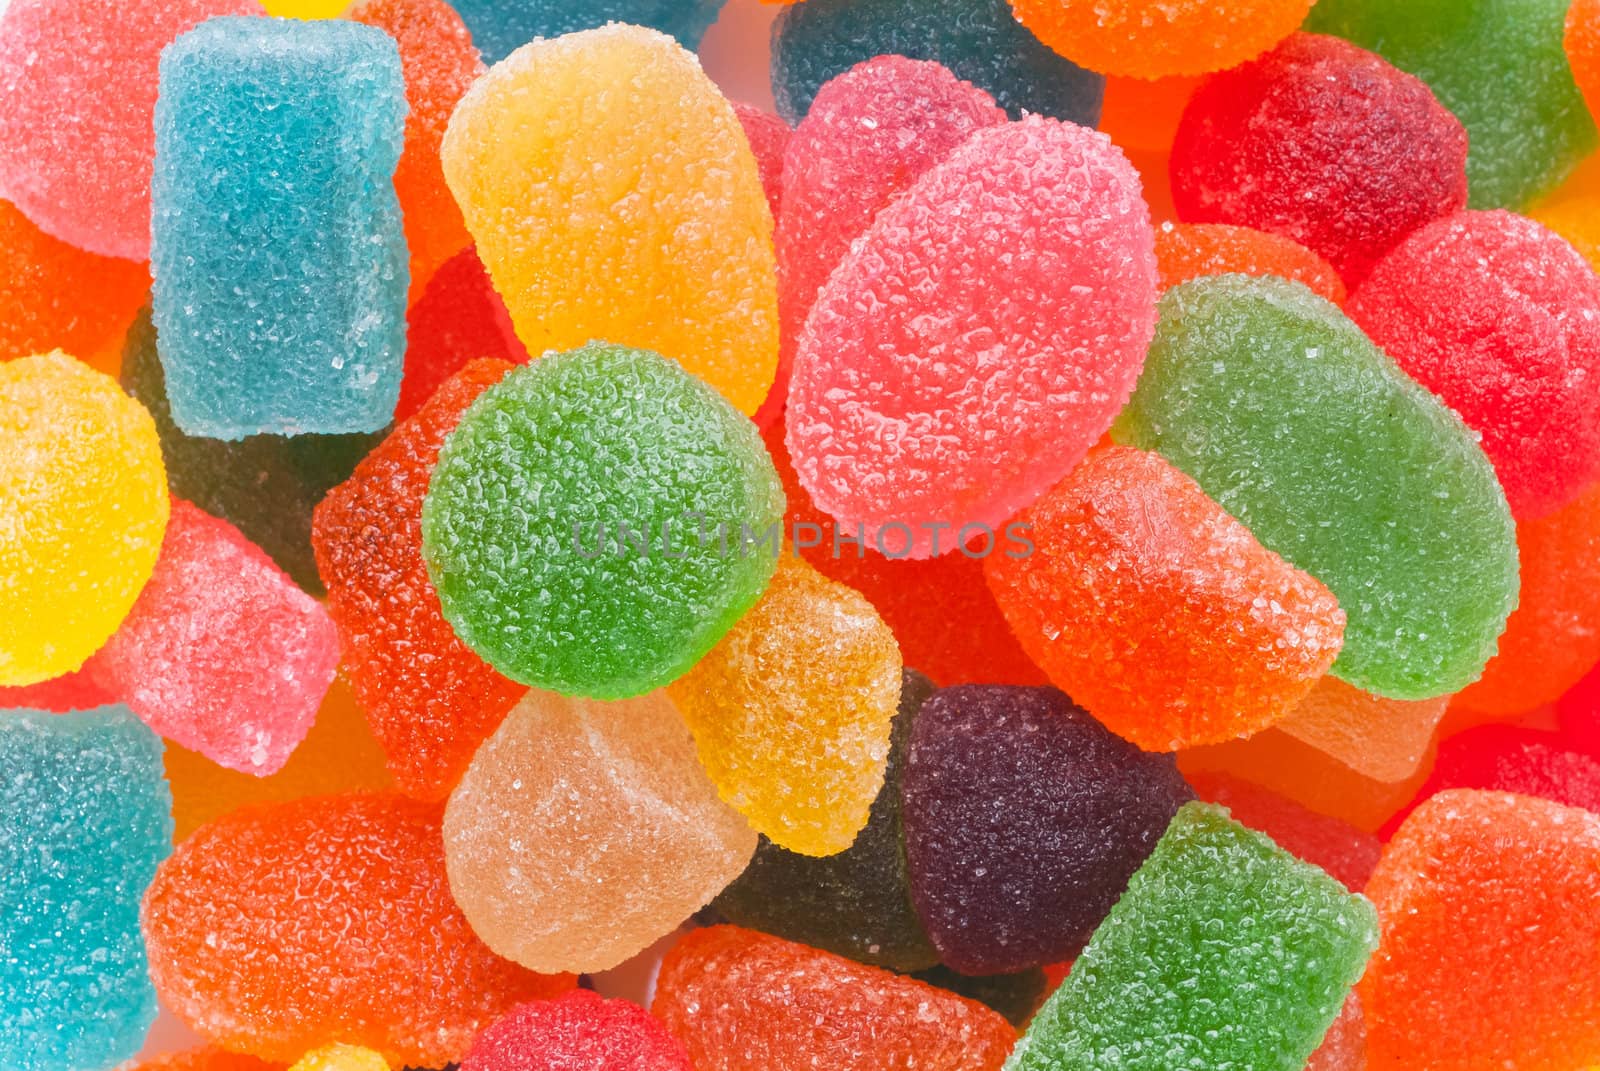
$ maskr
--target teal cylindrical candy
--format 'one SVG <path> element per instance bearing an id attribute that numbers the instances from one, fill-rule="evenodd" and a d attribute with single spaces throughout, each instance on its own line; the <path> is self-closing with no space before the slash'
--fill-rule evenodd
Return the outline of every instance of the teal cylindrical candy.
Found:
<path id="1" fill-rule="evenodd" d="M 1596 127 L 1574 80 L 1562 43 L 1569 0 L 1318 0 L 1304 28 L 1338 36 L 1381 55 L 1397 67 L 1422 79 L 1467 128 L 1470 140 L 1468 163 L 1469 203 L 1472 208 L 1523 207 L 1561 182 L 1596 145 Z"/>
<path id="2" fill-rule="evenodd" d="M 613 699 L 643 694 L 683 675 L 759 599 L 777 566 L 785 501 L 778 475 L 754 425 L 709 386 L 654 352 L 592 342 L 578 350 L 544 356 L 483 393 L 467 410 L 442 449 L 422 511 L 423 552 L 446 618 L 465 644 L 511 680 L 564 694 Z"/>
<path id="3" fill-rule="evenodd" d="M 1331 671 L 1345 682 L 1396 699 L 1420 699 L 1455 692 L 1480 676 L 1519 593 L 1515 530 L 1502 489 L 1473 434 L 1455 414 L 1409 378 L 1332 304 L 1289 280 L 1231 275 L 1198 279 L 1171 289 L 1161 300 L 1159 322 L 1140 383 L 1112 432 L 1119 441 L 1157 452 L 1188 475 L 1270 548 L 1332 589 L 1348 618 L 1343 650 Z"/>
<path id="4" fill-rule="evenodd" d="M 1168 1071 L 1180 1068 L 1248 1068 L 1254 1071 L 1301 1071 L 1342 1007 L 1378 942 L 1377 916 L 1371 904 L 1316 867 L 1293 858 L 1265 836 L 1232 822 L 1222 808 L 1193 802 L 1181 809 L 1055 994 L 1047 1000 L 1004 1067 L 1008 1071 Z"/>

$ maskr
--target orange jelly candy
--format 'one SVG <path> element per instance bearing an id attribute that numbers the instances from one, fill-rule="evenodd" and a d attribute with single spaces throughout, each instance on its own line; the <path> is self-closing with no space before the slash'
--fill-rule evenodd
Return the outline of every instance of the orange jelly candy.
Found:
<path id="1" fill-rule="evenodd" d="M 1413 776 L 1423 761 L 1450 701 L 1447 696 L 1418 701 L 1402 701 L 1376 696 L 1330 676 L 1322 679 L 1301 704 L 1277 725 L 1278 729 L 1332 756 L 1361 775 L 1385 783 L 1401 782 Z"/>
<path id="2" fill-rule="evenodd" d="M 1287 237 L 1247 227 L 1218 224 L 1178 224 L 1167 222 L 1157 228 L 1155 246 L 1162 291 L 1199 276 L 1224 274 L 1273 275 L 1301 282 L 1314 292 L 1341 306 L 1348 293 L 1335 268 L 1323 257 Z"/>

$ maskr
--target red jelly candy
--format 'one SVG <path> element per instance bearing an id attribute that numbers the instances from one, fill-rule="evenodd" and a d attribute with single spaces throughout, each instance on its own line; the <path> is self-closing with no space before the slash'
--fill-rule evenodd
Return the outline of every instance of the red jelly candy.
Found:
<path id="1" fill-rule="evenodd" d="M 461 1071 L 692 1071 L 686 1050 L 661 1023 L 641 1007 L 624 1000 L 608 1000 L 589 990 L 575 990 L 553 1000 L 522 1004 L 479 1035 L 461 1066 Z"/>
<path id="2" fill-rule="evenodd" d="M 508 311 L 474 249 L 468 247 L 439 267 L 408 314 L 408 335 L 404 375 L 395 414 L 396 423 L 407 420 L 429 399 L 441 383 L 473 359 L 488 358 L 524 364 L 529 356 L 514 330 Z"/>
<path id="3" fill-rule="evenodd" d="M 1303 860 L 1322 868 L 1354 892 L 1362 891 L 1379 859 L 1382 848 L 1379 838 L 1336 818 L 1319 814 L 1287 798 L 1239 778 L 1217 773 L 1191 773 L 1186 778 L 1199 799 L 1226 807 L 1236 822 L 1268 835 L 1276 844 Z"/>

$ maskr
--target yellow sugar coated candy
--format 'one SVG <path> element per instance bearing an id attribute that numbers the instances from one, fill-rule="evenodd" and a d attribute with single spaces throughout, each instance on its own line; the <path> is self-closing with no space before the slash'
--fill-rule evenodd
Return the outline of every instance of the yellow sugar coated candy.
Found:
<path id="1" fill-rule="evenodd" d="M 353 0 L 262 0 L 266 13 L 271 16 L 305 19 L 323 19 L 339 17 Z"/>
<path id="2" fill-rule="evenodd" d="M 445 175 L 497 290 L 503 295 L 520 338 L 532 355 L 601 340 L 661 352 L 711 384 L 746 415 L 756 412 L 774 379 L 778 350 L 777 286 L 771 215 L 754 158 L 733 108 L 700 68 L 697 58 L 664 34 L 635 26 L 611 25 L 528 44 L 497 65 L 463 97 L 451 119 L 441 151 Z"/>
<path id="3" fill-rule="evenodd" d="M 695 668 L 667 688 L 695 737 L 699 755 L 723 799 L 746 816 L 753 827 L 781 847 L 804 855 L 825 856 L 846 850 L 866 823 L 871 805 L 882 787 L 903 664 L 895 637 L 870 604 L 856 591 L 827 579 L 798 559 L 784 558 L 764 596 Z"/>
<path id="4" fill-rule="evenodd" d="M 123 393 L 115 380 L 60 352 L 0 364 L 0 686 L 29 685 L 76 670 L 115 632 L 153 571 L 165 531 L 170 505 L 158 434 L 146 409 Z"/>
<path id="5" fill-rule="evenodd" d="M 335 1044 L 308 1053 L 291 1067 L 289 1071 L 390 1071 L 389 1065 L 379 1053 L 367 1048 L 344 1044 Z"/>

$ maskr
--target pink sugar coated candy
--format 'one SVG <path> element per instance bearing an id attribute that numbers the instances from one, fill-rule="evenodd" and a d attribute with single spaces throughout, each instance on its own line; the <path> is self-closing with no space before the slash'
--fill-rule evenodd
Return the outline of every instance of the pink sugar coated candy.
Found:
<path id="1" fill-rule="evenodd" d="M 733 110 L 740 123 L 756 161 L 764 191 L 774 218 L 779 214 L 783 190 L 783 167 L 786 150 L 792 134 L 791 128 L 780 116 L 741 102 L 732 102 Z"/>
<path id="2" fill-rule="evenodd" d="M 1137 381 L 1154 330 L 1157 280 L 1153 232 L 1136 171 L 1105 136 L 1073 124 L 1034 116 L 979 131 L 880 213 L 828 279 L 799 338 L 787 409 L 787 441 L 799 478 L 817 506 L 893 556 L 930 557 L 982 537 L 980 524 L 995 530 L 1072 468 L 1109 427 Z"/>
<path id="3" fill-rule="evenodd" d="M 1479 433 L 1515 516 L 1520 520 L 1543 516 L 1576 498 L 1600 473 L 1600 280 L 1582 256 L 1563 239 L 1530 219 L 1504 211 L 1471 211 L 1441 219 L 1415 233 L 1383 259 L 1348 303 L 1347 313 L 1408 374 L 1438 396 Z"/>
<path id="4" fill-rule="evenodd" d="M 333 678 L 339 658 L 338 636 L 326 611 L 233 526 L 175 499 L 156 569 L 121 628 L 87 664 L 94 682 L 122 700 L 157 733 L 230 769 L 263 776 L 279 770 L 309 730 Z"/>
<path id="5" fill-rule="evenodd" d="M 533 1001 L 519 1006 L 479 1035 L 461 1066 L 461 1071 L 691 1071 L 688 1053 L 659 1020 L 641 1007 L 624 1000 L 608 1000 L 591 991 L 579 989 L 552 1000 Z"/>
<path id="6" fill-rule="evenodd" d="M 81 0 L 13 0 L 0 10 L 0 166 L 0 189 L 40 228 L 59 239 L 95 253 L 141 261 L 149 257 L 157 68 L 161 49 L 183 33 L 212 16 L 263 14 L 258 0 L 141 0 L 126 4 L 92 3 Z"/>

